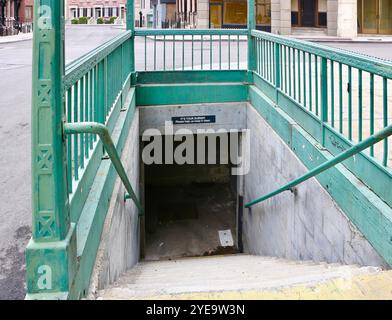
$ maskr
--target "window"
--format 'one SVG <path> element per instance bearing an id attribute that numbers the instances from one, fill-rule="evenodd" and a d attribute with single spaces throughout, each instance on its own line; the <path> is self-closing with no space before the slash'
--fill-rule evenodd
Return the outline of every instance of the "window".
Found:
<path id="1" fill-rule="evenodd" d="M 219 17 L 220 3 L 223 3 L 223 25 L 247 25 L 247 0 L 210 0 L 210 5 L 215 6 L 213 9 L 214 10 L 213 17 L 215 23 L 218 27 L 222 24 L 216 22 L 221 19 Z M 256 25 L 271 25 L 271 0 L 255 0 L 255 5 Z"/>
<path id="2" fill-rule="evenodd" d="M 256 0 L 256 24 L 261 25 L 267 25 L 271 24 L 271 0 Z"/>
<path id="3" fill-rule="evenodd" d="M 247 2 L 245 1 L 240 1 L 242 2 L 236 1 L 227 1 L 229 2 L 224 2 L 224 24 L 229 25 L 246 25 L 247 23 Z"/>
<path id="4" fill-rule="evenodd" d="M 28 20 L 32 20 L 32 6 L 26 6 L 25 9 L 25 19 Z"/>

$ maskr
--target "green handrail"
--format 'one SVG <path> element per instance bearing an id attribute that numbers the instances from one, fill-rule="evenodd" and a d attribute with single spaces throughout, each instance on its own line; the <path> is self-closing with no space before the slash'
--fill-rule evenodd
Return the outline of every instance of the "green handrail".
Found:
<path id="1" fill-rule="evenodd" d="M 78 123 L 68 123 L 64 125 L 64 132 L 69 135 L 76 134 L 97 134 L 100 138 L 104 146 L 106 151 L 122 181 L 128 193 L 127 198 L 131 198 L 134 202 L 136 206 L 139 210 L 139 215 L 143 215 L 144 210 L 132 187 L 117 151 L 110 135 L 109 131 L 106 126 L 100 123 L 90 122 L 80 122 Z"/>
<path id="2" fill-rule="evenodd" d="M 350 148 L 339 155 L 324 163 L 315 168 L 299 178 L 298 178 L 273 192 L 270 193 L 260 198 L 246 204 L 245 207 L 249 208 L 255 205 L 279 194 L 285 191 L 289 191 L 294 187 L 308 180 L 353 156 L 375 144 L 383 140 L 392 135 L 392 124 L 382 130 L 378 133 L 371 136 L 365 140 Z"/>

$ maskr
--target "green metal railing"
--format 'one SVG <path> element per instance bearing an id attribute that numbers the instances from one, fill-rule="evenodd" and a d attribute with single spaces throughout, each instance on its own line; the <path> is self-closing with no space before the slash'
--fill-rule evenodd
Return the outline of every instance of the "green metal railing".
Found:
<path id="1" fill-rule="evenodd" d="M 307 42 L 253 30 L 251 33 L 254 62 L 251 66 L 256 75 L 266 81 L 283 95 L 287 97 L 298 107 L 305 110 L 320 122 L 322 128 L 328 126 L 352 143 L 357 143 L 386 127 L 392 122 L 392 113 L 388 110 L 392 104 L 392 62 Z M 370 148 L 369 155 L 380 161 L 385 168 L 392 163 L 392 143 L 386 138 L 379 144 Z M 320 143 L 325 144 L 325 135 L 323 131 Z"/>
<path id="2" fill-rule="evenodd" d="M 142 59 L 136 71 L 195 70 L 235 70 L 246 69 L 246 56 L 247 46 L 245 41 L 248 33 L 246 29 L 210 29 L 206 30 L 198 29 L 161 29 L 157 30 L 147 29 L 135 29 L 135 36 L 142 39 L 138 41 L 139 49 L 138 59 Z"/>
<path id="3" fill-rule="evenodd" d="M 141 214 L 142 208 L 132 188 L 110 134 L 116 134 L 116 143 L 121 149 L 127 136 L 113 131 L 117 124 L 128 128 L 127 120 L 131 118 L 135 103 L 131 80 L 134 69 L 133 9 L 127 10 L 127 31 L 65 67 L 64 50 L 64 0 L 46 0 L 45 5 L 49 10 L 42 10 L 42 2 L 35 1 L 33 49 L 32 134 L 32 209 L 33 212 L 32 238 L 26 250 L 27 270 L 27 292 L 35 297 L 56 299 L 71 298 L 79 298 L 85 296 L 99 243 L 99 238 L 108 203 L 105 199 L 101 198 L 91 207 L 88 203 L 91 189 L 96 180 L 98 170 L 102 167 L 108 173 L 102 185 L 100 180 L 96 183 L 110 194 L 114 183 L 116 169 L 128 192 Z M 104 152 L 108 154 L 115 170 L 103 162 Z M 128 8 L 133 8 L 133 1 L 127 0 Z M 97 140 L 96 135 L 100 135 L 101 141 Z"/>
<path id="4" fill-rule="evenodd" d="M 116 149 L 109 132 L 108 128 L 104 125 L 100 123 L 88 122 L 81 122 L 79 123 L 70 123 L 66 124 L 64 129 L 66 134 L 68 135 L 89 134 L 98 135 L 103 143 L 104 147 L 125 187 L 128 193 L 125 197 L 133 200 L 136 206 L 139 210 L 139 215 L 143 215 L 143 208 L 132 187 L 125 170 L 122 164 L 121 159 Z"/>
<path id="5" fill-rule="evenodd" d="M 130 76 L 132 68 L 131 57 L 131 32 L 127 31 L 70 64 L 66 67 L 64 81 L 66 104 L 66 118 L 68 123 L 88 122 L 88 121 L 106 124 L 109 117 L 114 107 L 118 102 L 121 97 L 121 93 L 124 86 Z M 67 138 L 68 184 L 68 192 L 72 193 L 76 184 L 80 180 L 84 173 L 88 161 L 93 151 L 97 137 L 93 134 L 83 133 Z"/>
<path id="6" fill-rule="evenodd" d="M 296 179 L 282 187 L 260 198 L 250 202 L 245 205 L 246 208 L 249 208 L 255 205 L 273 197 L 283 192 L 291 190 L 296 186 L 312 178 L 341 163 L 349 158 L 354 156 L 360 152 L 368 148 L 373 146 L 377 143 L 387 138 L 392 135 L 392 125 L 377 133 L 368 138 L 339 155 L 324 163 L 318 166 L 304 175 Z"/>

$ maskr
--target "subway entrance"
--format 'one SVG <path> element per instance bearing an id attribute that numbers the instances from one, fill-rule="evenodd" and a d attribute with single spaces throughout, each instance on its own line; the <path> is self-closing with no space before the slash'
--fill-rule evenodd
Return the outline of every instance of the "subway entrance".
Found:
<path id="1" fill-rule="evenodd" d="M 230 133 L 221 134 L 193 135 L 184 136 L 180 139 L 165 135 L 160 138 L 158 143 L 162 143 L 162 154 L 164 160 L 173 159 L 173 163 L 148 163 L 142 162 L 142 171 L 146 209 L 145 216 L 142 254 L 145 260 L 159 260 L 185 257 L 206 256 L 236 253 L 240 252 L 238 240 L 238 212 L 237 193 L 238 177 L 232 174 L 233 165 L 230 161 Z M 142 141 L 141 145 L 144 149 L 142 157 L 149 153 L 153 156 L 150 146 L 151 142 Z M 168 151 L 167 144 L 173 143 L 173 151 Z"/>

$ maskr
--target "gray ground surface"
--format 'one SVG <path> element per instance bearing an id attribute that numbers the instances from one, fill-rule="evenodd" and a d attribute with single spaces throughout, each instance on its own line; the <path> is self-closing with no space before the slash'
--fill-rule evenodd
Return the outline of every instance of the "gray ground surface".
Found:
<path id="1" fill-rule="evenodd" d="M 0 176 L 0 299 L 23 299 L 25 294 L 24 281 L 24 249 L 31 234 L 30 153 L 30 117 L 32 44 L 30 40 L 16 43 L 0 44 Z M 66 58 L 68 62 L 85 53 L 122 31 L 121 29 L 105 26 L 90 26 L 78 27 L 74 26 L 66 29 Z M 362 52 L 366 54 L 392 59 L 392 44 L 358 44 L 332 43 L 331 45 L 354 51 Z M 142 48 L 142 43 L 136 44 Z M 141 63 L 139 58 L 136 63 Z"/>
<path id="2" fill-rule="evenodd" d="M 384 59 L 392 60 L 392 43 L 382 43 L 378 42 L 374 43 L 341 43 L 337 42 L 331 43 L 326 42 L 321 44 L 325 45 L 335 47 L 350 51 L 357 52 L 370 56 L 378 57 Z"/>

